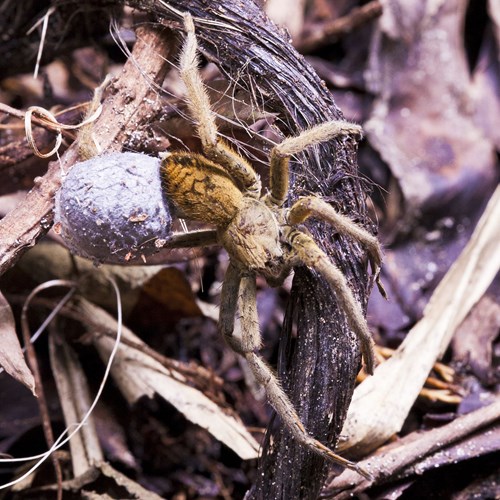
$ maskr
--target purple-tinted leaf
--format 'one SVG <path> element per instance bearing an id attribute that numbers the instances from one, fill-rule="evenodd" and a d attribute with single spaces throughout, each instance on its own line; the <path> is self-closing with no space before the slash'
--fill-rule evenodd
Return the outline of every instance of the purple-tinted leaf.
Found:
<path id="1" fill-rule="evenodd" d="M 0 295 L 0 364 L 8 374 L 18 381 L 24 384 L 35 396 L 35 384 L 33 376 L 25 361 L 23 353 L 18 339 L 16 334 L 14 318 L 9 304 L 1 292 Z"/>

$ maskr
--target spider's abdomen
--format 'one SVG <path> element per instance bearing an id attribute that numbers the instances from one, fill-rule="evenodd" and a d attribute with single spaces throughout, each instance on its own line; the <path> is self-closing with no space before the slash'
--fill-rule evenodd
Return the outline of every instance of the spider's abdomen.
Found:
<path id="1" fill-rule="evenodd" d="M 228 174 L 220 167 L 202 155 L 182 152 L 174 152 L 163 158 L 161 171 L 164 188 L 169 200 L 177 211 L 177 215 L 184 218 L 213 224 L 219 227 L 226 227 L 243 206 L 243 195 Z"/>

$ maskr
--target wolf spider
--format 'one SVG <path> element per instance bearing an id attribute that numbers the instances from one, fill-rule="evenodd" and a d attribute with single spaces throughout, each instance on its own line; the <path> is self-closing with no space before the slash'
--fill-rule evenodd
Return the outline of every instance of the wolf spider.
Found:
<path id="1" fill-rule="evenodd" d="M 366 474 L 353 463 L 339 456 L 308 434 L 288 397 L 282 389 L 276 377 L 257 352 L 262 347 L 256 304 L 256 274 L 260 274 L 273 286 L 278 286 L 295 265 L 305 265 L 319 272 L 329 283 L 346 315 L 349 325 L 358 336 L 367 371 L 372 374 L 374 363 L 371 336 L 360 305 L 353 295 L 343 274 L 300 225 L 310 217 L 315 217 L 328 223 L 339 233 L 353 238 L 366 247 L 374 274 L 378 276 L 381 260 L 381 250 L 377 239 L 317 196 L 301 197 L 289 208 L 283 206 L 288 196 L 289 174 L 289 157 L 309 147 L 332 139 L 342 134 L 361 134 L 361 127 L 337 120 L 323 123 L 302 132 L 297 136 L 288 138 L 273 148 L 270 154 L 270 180 L 269 193 L 263 195 L 260 179 L 249 163 L 236 152 L 219 139 L 210 102 L 198 70 L 197 41 L 191 14 L 184 14 L 185 39 L 180 57 L 180 75 L 185 85 L 188 110 L 196 124 L 197 133 L 201 141 L 203 155 L 189 152 L 174 152 L 165 154 L 162 161 L 162 177 L 166 193 L 178 216 L 213 225 L 217 229 L 178 235 L 182 246 L 201 245 L 211 240 L 221 244 L 229 254 L 230 260 L 221 291 L 219 330 L 231 348 L 246 359 L 256 379 L 265 389 L 268 399 L 286 426 L 300 443 L 331 461 Z M 240 310 L 241 335 L 234 335 L 235 315 Z"/>

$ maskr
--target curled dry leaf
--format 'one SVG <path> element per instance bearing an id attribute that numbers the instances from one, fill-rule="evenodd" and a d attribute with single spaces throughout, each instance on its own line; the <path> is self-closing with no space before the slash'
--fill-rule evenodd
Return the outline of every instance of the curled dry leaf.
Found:
<path id="1" fill-rule="evenodd" d="M 15 324 L 13 315 L 9 304 L 0 291 L 0 364 L 8 374 L 18 381 L 22 383 L 35 395 L 35 384 L 33 376 L 25 361 L 24 357 L 15 329 Z"/>
<path id="2" fill-rule="evenodd" d="M 258 457 L 258 444 L 247 430 L 241 421 L 235 417 L 228 414 L 200 391 L 187 385 L 184 375 L 167 368 L 147 354 L 126 344 L 120 344 L 111 372 L 112 375 L 127 401 L 132 404 L 143 396 L 151 397 L 156 393 L 162 397 L 171 404 L 189 420 L 205 429 L 231 449 L 243 459 L 253 459 Z M 117 325 L 115 320 L 101 309 L 86 301 L 82 301 L 79 306 L 83 314 L 92 318 L 91 324 L 100 324 L 107 330 L 116 330 Z M 95 345 L 104 362 L 108 359 L 114 344 L 114 339 L 104 335 L 96 335 L 94 341 Z M 144 345 L 142 341 L 127 328 L 123 328 L 122 337 L 140 345 Z"/>

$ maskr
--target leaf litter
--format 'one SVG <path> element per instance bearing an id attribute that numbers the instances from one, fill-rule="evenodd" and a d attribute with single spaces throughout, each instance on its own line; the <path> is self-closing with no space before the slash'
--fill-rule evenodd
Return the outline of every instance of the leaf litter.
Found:
<path id="1" fill-rule="evenodd" d="M 418 2 L 381 2 L 373 7 L 374 17 L 332 40 L 329 21 L 339 18 L 349 21 L 350 1 L 344 11 L 332 2 L 313 2 L 302 18 L 304 39 L 323 23 L 323 38 L 316 36 L 315 62 L 347 116 L 357 117 L 367 130 L 367 142 L 360 148 L 361 168 L 387 191 L 374 192 L 374 210 L 387 245 L 383 278 L 392 298 L 389 304 L 371 300 L 368 313 L 379 343 L 396 348 L 408 333 L 408 339 L 394 356 L 379 367 L 379 384 L 367 379 L 359 387 L 347 421 L 348 441 L 342 445 L 376 469 L 376 487 L 358 484 L 358 489 L 376 498 L 392 490 L 396 498 L 431 485 L 457 499 L 468 492 L 489 491 L 493 473 L 480 459 L 499 455 L 489 439 L 497 439 L 498 429 L 488 412 L 496 410 L 498 371 L 498 280 L 488 287 L 498 269 L 494 250 L 500 241 L 493 225 L 487 239 L 470 238 L 498 181 L 498 132 L 500 11 L 494 1 L 487 2 L 487 12 L 461 1 L 457 7 L 444 0 L 423 5 Z M 224 258 L 211 251 L 196 256 L 173 252 L 176 269 L 162 278 L 152 267 L 135 280 L 124 271 L 122 281 L 127 320 L 154 351 L 168 354 L 166 366 L 129 329 L 119 349 L 115 383 L 127 397 L 102 398 L 110 412 L 95 412 L 95 425 L 100 444 L 96 446 L 95 433 L 74 454 L 82 469 L 74 469 L 75 479 L 63 482 L 63 491 L 119 491 L 114 497 L 156 498 L 109 464 L 99 463 L 99 453 L 89 453 L 95 463 L 85 462 L 81 450 L 87 446 L 113 449 L 109 426 L 122 430 L 120 466 L 152 489 L 171 496 L 180 490 L 188 498 L 241 496 L 253 476 L 250 470 L 234 459 L 224 461 L 213 442 L 207 443 L 200 433 L 149 396 L 172 387 L 164 397 L 188 417 L 192 410 L 215 411 L 211 426 L 195 413 L 193 419 L 233 442 L 242 455 L 255 453 L 256 444 L 220 396 L 219 374 L 237 384 L 224 390 L 241 415 L 260 431 L 269 415 L 244 387 L 244 367 L 214 342 L 213 319 L 201 317 L 201 310 L 210 311 L 222 277 Z M 52 372 L 65 382 L 78 381 L 77 386 L 60 387 L 65 425 L 82 418 L 82 409 L 90 403 L 82 391 L 86 380 L 94 394 L 99 360 L 89 349 L 90 344 L 109 354 L 110 336 L 90 334 L 91 328 L 75 328 L 83 314 L 71 321 L 67 307 L 50 330 Z M 34 387 L 21 356 L 11 309 L 18 318 L 20 298 L 44 279 L 69 279 L 75 267 L 68 258 L 63 277 L 61 248 L 42 243 L 2 277 L 0 363 L 28 387 Z M 46 163 L 39 162 L 34 174 L 22 163 L 30 154 L 22 135 L 11 126 L 11 142 L 2 137 L 1 193 L 10 196 L 19 188 L 30 188 L 36 175 L 43 174 Z M 437 358 L 442 354 L 454 334 L 445 362 L 453 361 L 453 385 L 459 387 L 461 403 L 432 400 L 419 390 Z M 27 404 L 15 409 L 16 419 L 25 418 L 24 426 L 5 421 L 13 414 L 0 410 L 0 446 L 3 453 L 39 427 L 34 413 Z M 189 473 L 162 469 L 142 447 L 149 432 L 191 466 Z M 276 313 L 266 314 L 263 325 L 269 357 L 273 358 L 273 344 L 284 309 L 284 298 L 272 291 L 261 296 L 261 310 L 279 308 Z M 85 293 L 94 317 L 102 315 L 112 324 L 114 320 L 101 308 L 114 309 L 99 268 L 88 282 Z M 42 102 L 43 93 L 30 93 L 26 78 L 12 79 L 5 100 L 24 99 L 24 108 Z M 382 428 L 373 433 L 372 422 L 385 401 L 380 394 L 387 390 L 400 407 L 398 411 L 386 411 Z M 246 127 L 254 118 L 264 123 L 277 119 L 274 113 L 250 110 L 243 103 L 238 111 Z M 349 494 L 352 486 L 347 476 L 328 480 L 323 493 Z M 129 143 L 163 147 L 168 140 L 140 130 Z M 49 147 L 54 137 L 36 127 L 33 132 L 37 144 Z M 372 386 L 374 402 L 361 411 L 359 395 Z M 372 431 L 363 452 L 353 444 L 363 433 L 363 425 Z M 465 472 L 455 486 L 442 480 L 451 469 Z M 467 283 L 465 271 L 473 268 L 472 278 L 484 277 L 482 283 L 470 281 L 460 299 L 460 283 Z M 67 102 L 78 100 L 73 87 L 59 86 Z M 223 101 L 219 112 L 236 121 L 230 101 Z M 158 422 L 153 415 L 169 415 L 172 435 L 164 436 L 169 424 Z M 54 484 L 31 491 L 40 497 L 58 489 Z M 459 435 L 453 430 L 469 415 L 471 426 Z M 0 197 L 0 214 L 10 211 L 9 199 Z M 56 401 L 55 390 L 44 380 L 49 401 Z M 443 417 L 447 423 L 432 430 L 425 426 Z M 170 279 L 181 292 L 177 298 L 167 290 Z M 449 329 L 438 326 L 446 319 L 443 311 L 451 311 Z M 192 440 L 203 441 L 204 457 L 197 452 Z M 177 117 L 164 127 L 168 136 L 179 121 Z M 53 299 L 38 299 L 36 307 L 55 304 Z M 300 25 L 290 26 L 300 47 Z M 159 443 L 154 449 L 159 461 L 166 458 Z M 409 366 L 425 364 L 416 378 Z M 184 273 L 196 295 L 179 279 Z M 162 319 L 157 312 L 159 303 L 168 310 Z M 134 464 L 147 464 L 143 477 Z M 102 53 L 84 56 L 103 62 Z M 48 68 L 49 79 L 59 82 L 59 77 Z M 49 29 L 47 44 L 46 57 L 52 49 Z M 37 347 L 42 364 L 50 362 Z M 29 494 L 32 483 L 16 495 Z M 129 358 L 131 379 L 125 382 Z M 379 447 L 386 439 L 397 439 L 391 444 Z M 471 310 L 461 326 L 455 324 Z M 225 85 L 213 84 L 214 93 Z M 477 266 L 466 267 L 472 257 Z M 68 114 L 68 123 L 79 122 Z M 186 392 L 193 399 L 178 398 Z M 78 73 L 81 82 L 89 77 Z M 182 338 L 171 335 L 174 328 Z M 234 132 L 229 125 L 223 133 Z M 63 66 L 68 75 L 74 70 Z"/>

